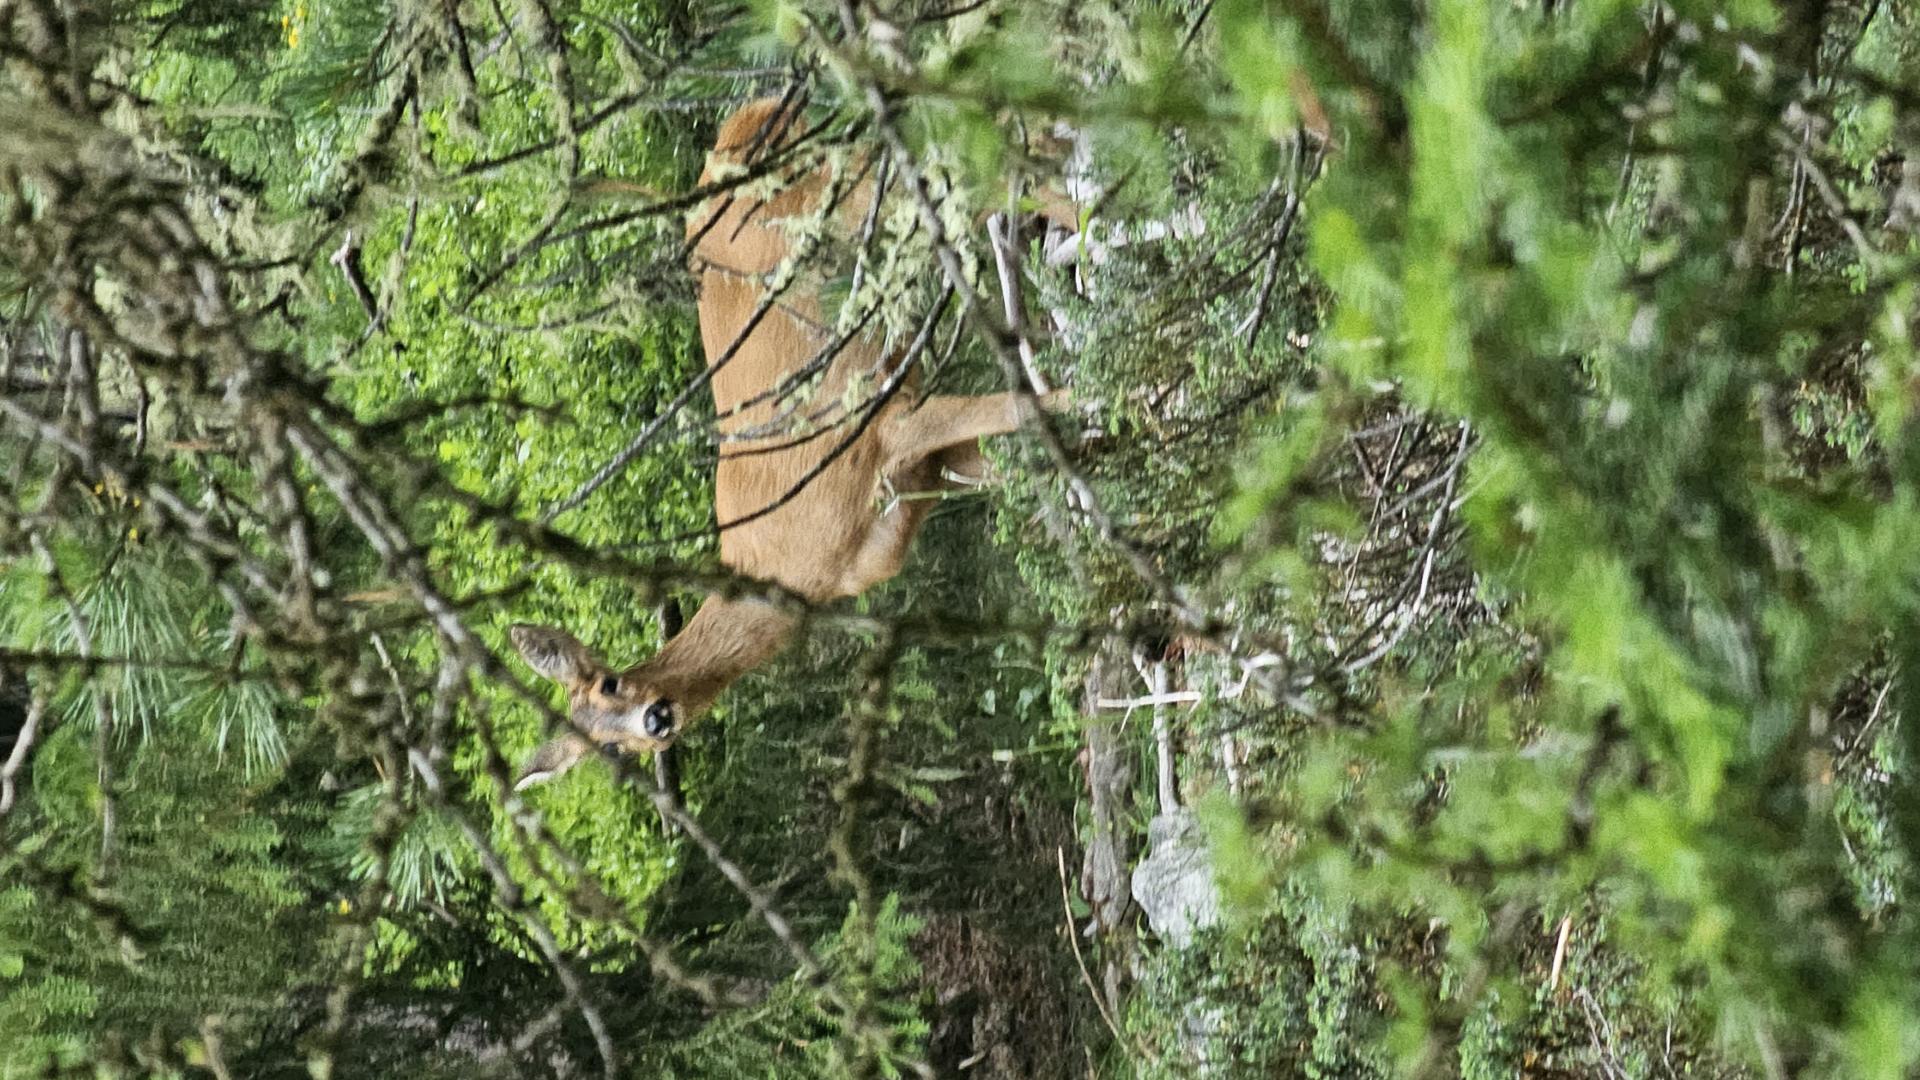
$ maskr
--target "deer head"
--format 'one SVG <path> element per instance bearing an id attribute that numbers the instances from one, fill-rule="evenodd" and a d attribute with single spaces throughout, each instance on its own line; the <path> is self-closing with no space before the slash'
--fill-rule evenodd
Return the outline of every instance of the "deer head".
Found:
<path id="1" fill-rule="evenodd" d="M 657 751 L 670 745 L 707 711 L 726 686 L 781 651 L 795 626 L 794 617 L 762 602 L 709 597 L 685 626 L 653 658 L 625 670 L 614 670 L 572 635 L 556 628 L 520 624 L 510 627 L 510 637 L 532 670 L 566 689 L 573 728 L 540 746 L 520 771 L 515 790 L 553 778 L 566 771 L 597 746 L 626 752 Z"/>
<path id="2" fill-rule="evenodd" d="M 576 730 L 564 732 L 537 748 L 516 779 L 516 791 L 559 776 L 588 754 L 596 745 L 625 752 L 654 751 L 669 746 L 690 717 L 692 707 L 704 708 L 706 701 L 688 702 L 648 675 L 648 665 L 640 665 L 626 671 L 614 671 L 570 633 L 554 628 L 518 624 L 510 628 L 510 638 L 534 672 L 563 686 L 568 694 L 568 713 Z"/>

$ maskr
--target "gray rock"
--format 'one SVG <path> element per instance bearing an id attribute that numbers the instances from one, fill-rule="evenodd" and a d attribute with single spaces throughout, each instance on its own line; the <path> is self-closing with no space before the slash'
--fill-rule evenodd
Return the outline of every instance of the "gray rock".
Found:
<path id="1" fill-rule="evenodd" d="M 1152 929 L 1171 947 L 1182 948 L 1189 944 L 1196 931 L 1213 925 L 1220 920 L 1221 904 L 1205 837 L 1193 813 L 1183 809 L 1155 816 L 1149 824 L 1149 854 L 1132 871 L 1131 894 L 1144 912 Z"/>

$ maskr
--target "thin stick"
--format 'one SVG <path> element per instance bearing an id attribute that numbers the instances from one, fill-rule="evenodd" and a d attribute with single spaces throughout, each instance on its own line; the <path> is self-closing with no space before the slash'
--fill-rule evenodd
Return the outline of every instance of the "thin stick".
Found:
<path id="1" fill-rule="evenodd" d="M 1180 807 L 1171 726 L 1162 701 L 1154 701 L 1152 729 L 1156 747 L 1157 768 L 1156 773 L 1159 807 L 1162 814 L 1171 813 Z M 1156 699 L 1168 694 L 1169 678 L 1165 661 L 1158 661 L 1150 665 L 1144 665 L 1143 673 Z"/>
<path id="2" fill-rule="evenodd" d="M 1078 941 L 1079 937 L 1071 907 L 1071 900 L 1063 847 L 1056 846 L 1057 863 L 1068 939 L 1082 979 L 1102 1019 L 1119 1045 L 1130 1053 L 1138 1052 L 1152 1061 L 1159 1060 L 1149 1047 L 1136 1045 L 1124 1035 L 1093 980 Z"/>
<path id="3" fill-rule="evenodd" d="M 0 767 L 0 817 L 4 817 L 10 810 L 16 798 L 15 777 L 26 764 L 35 745 L 40 721 L 44 713 L 46 701 L 43 695 L 36 693 L 31 697 L 23 725 L 17 734 L 15 743 L 5 765 Z"/>
<path id="4" fill-rule="evenodd" d="M 1239 760 L 1239 753 L 1237 740 L 1231 729 L 1220 733 L 1219 740 L 1222 768 L 1227 778 L 1229 793 L 1236 799 L 1242 795 L 1244 785 Z"/>
<path id="5" fill-rule="evenodd" d="M 1548 988 L 1550 992 L 1556 990 L 1562 974 L 1569 946 L 1571 923 L 1571 916 L 1567 915 L 1561 920 L 1558 930 L 1557 941 L 1551 966 Z"/>
<path id="6" fill-rule="evenodd" d="M 1003 307 L 1007 324 L 1015 337 L 1022 368 L 1035 394 L 1047 394 L 1052 388 L 1038 367 L 1032 344 L 1025 328 L 1024 308 L 1019 269 L 1014 257 L 1019 245 L 1018 223 L 1005 211 L 993 215 L 988 219 L 987 230 L 1002 291 Z"/>

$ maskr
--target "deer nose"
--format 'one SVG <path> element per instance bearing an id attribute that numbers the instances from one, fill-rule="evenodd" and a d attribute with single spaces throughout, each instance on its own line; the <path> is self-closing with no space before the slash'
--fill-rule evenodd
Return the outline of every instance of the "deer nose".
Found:
<path id="1" fill-rule="evenodd" d="M 642 726 L 646 735 L 653 738 L 663 738 L 674 730 L 675 725 L 673 703 L 669 700 L 663 699 L 650 704 L 643 716 Z"/>

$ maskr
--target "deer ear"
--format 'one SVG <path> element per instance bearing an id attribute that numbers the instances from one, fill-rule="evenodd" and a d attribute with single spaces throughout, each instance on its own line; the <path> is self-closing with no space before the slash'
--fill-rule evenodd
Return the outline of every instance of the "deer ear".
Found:
<path id="1" fill-rule="evenodd" d="M 513 789 L 517 792 L 556 778 L 570 769 L 585 756 L 589 748 L 585 740 L 576 735 L 566 734 L 550 740 L 540 745 L 523 765 L 515 779 Z"/>
<path id="2" fill-rule="evenodd" d="M 556 628 L 515 623 L 509 630 L 510 637 L 520 654 L 537 674 L 564 685 L 571 685 L 586 677 L 587 673 L 597 666 L 593 654 L 571 634 Z"/>

